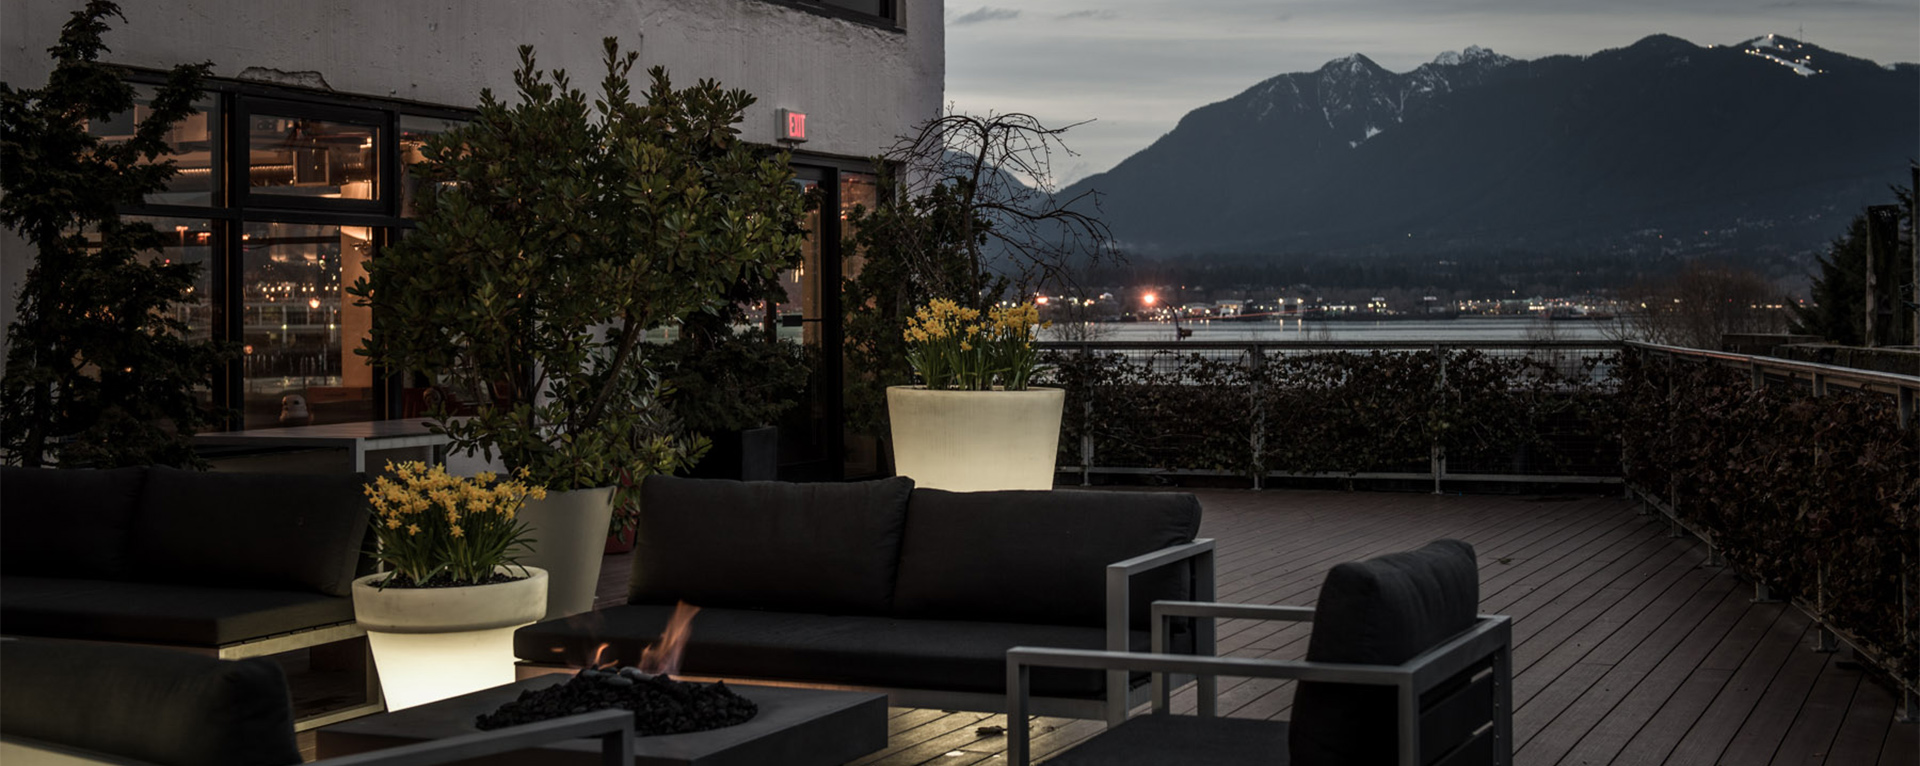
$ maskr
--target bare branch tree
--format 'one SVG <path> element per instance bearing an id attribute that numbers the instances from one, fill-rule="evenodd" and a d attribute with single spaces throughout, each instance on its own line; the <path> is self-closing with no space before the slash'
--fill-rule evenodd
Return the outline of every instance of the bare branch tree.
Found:
<path id="1" fill-rule="evenodd" d="M 1741 268 L 1693 262 L 1668 279 L 1640 283 L 1628 291 L 1629 303 L 1640 303 L 1639 310 L 1621 319 L 1613 332 L 1625 339 L 1705 349 L 1719 349 L 1723 335 L 1731 333 L 1776 333 L 1785 331 L 1788 318 L 1785 295 L 1757 273 Z"/>
<path id="2" fill-rule="evenodd" d="M 928 263 L 920 272 L 933 281 L 932 292 L 978 304 L 990 302 L 1002 291 L 994 288 L 992 273 L 1007 280 L 1021 296 L 1043 289 L 1071 286 L 1075 269 L 1115 259 L 1110 228 L 1100 219 L 1098 194 L 1091 189 L 1062 200 L 1050 170 L 1055 151 L 1072 156 L 1061 136 L 1084 121 L 1054 128 L 1026 113 L 973 115 L 951 112 L 922 124 L 882 156 L 896 170 L 896 191 L 908 199 L 940 200 L 950 205 L 945 222 L 968 267 L 963 270 Z M 941 258 L 941 247 L 923 248 L 924 257 Z M 958 284 L 940 284 L 956 277 L 964 281 Z"/>

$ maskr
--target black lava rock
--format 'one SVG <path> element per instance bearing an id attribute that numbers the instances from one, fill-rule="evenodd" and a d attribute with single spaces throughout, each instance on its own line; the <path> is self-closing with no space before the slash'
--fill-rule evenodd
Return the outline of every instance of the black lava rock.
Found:
<path id="1" fill-rule="evenodd" d="M 479 715 L 474 722 L 479 729 L 490 730 L 599 710 L 618 708 L 634 711 L 637 736 L 689 733 L 745 723 L 757 714 L 757 704 L 729 690 L 722 681 L 711 684 L 676 681 L 664 675 L 653 676 L 637 673 L 614 673 L 585 670 L 565 683 L 536 690 L 523 690 L 516 700 L 506 703 L 492 713 Z"/>

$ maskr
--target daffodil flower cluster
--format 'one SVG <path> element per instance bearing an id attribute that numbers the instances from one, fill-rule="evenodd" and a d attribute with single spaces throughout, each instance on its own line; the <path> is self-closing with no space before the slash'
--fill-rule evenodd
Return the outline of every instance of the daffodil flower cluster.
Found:
<path id="1" fill-rule="evenodd" d="M 488 471 L 469 478 L 450 475 L 444 466 L 429 466 L 413 461 L 387 465 L 389 474 L 376 477 L 364 490 L 373 511 L 373 525 L 378 545 L 373 556 L 395 574 L 384 584 L 411 587 L 479 584 L 489 581 L 498 566 L 509 564 L 528 549 L 527 526 L 516 515 L 527 499 L 544 499 L 545 488 L 525 484 L 524 470 L 519 480 L 501 478 Z"/>
<path id="2" fill-rule="evenodd" d="M 908 345 L 908 359 L 928 389 L 989 390 L 996 387 L 1022 391 L 1039 368 L 1037 351 L 1032 347 L 1039 327 L 1038 308 L 1033 303 L 991 308 L 984 317 L 980 311 L 946 299 L 934 299 L 909 320 L 904 335 Z"/>

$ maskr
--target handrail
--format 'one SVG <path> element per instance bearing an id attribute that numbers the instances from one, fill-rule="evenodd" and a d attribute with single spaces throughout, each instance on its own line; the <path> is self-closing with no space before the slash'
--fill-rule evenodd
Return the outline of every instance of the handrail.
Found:
<path id="1" fill-rule="evenodd" d="M 1090 349 L 1182 351 L 1187 350 L 1222 350 L 1258 348 L 1277 348 L 1323 350 L 1367 349 L 1372 350 L 1401 349 L 1429 349 L 1436 347 L 1478 349 L 1576 349 L 1619 348 L 1623 345 L 1621 341 L 1603 339 L 1591 340 L 1411 340 L 1401 341 L 1379 340 L 1208 340 L 1198 341 L 1189 339 L 1175 341 L 1131 340 L 1041 341 L 1034 344 L 1037 349 L 1059 351 Z"/>
<path id="2" fill-rule="evenodd" d="M 1759 366 L 1764 371 L 1821 377 L 1828 383 L 1857 388 L 1885 387 L 1892 390 L 1920 390 L 1920 376 L 1916 376 L 1784 359 L 1776 357 L 1742 354 L 1657 344 L 1638 341 L 1626 341 L 1627 347 L 1684 357 L 1721 362 L 1750 367 Z"/>

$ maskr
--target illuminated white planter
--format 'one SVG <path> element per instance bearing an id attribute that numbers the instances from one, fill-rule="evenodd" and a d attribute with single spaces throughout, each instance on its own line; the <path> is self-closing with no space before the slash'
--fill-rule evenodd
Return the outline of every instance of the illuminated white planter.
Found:
<path id="1" fill-rule="evenodd" d="M 1021 391 L 939 391 L 916 386 L 888 387 L 888 405 L 897 474 L 913 478 L 916 486 L 956 491 L 977 491 L 1007 489 L 1048 489 L 1052 488 L 1065 391 L 1053 388 L 1032 388 Z"/>
<path id="2" fill-rule="evenodd" d="M 374 583 L 387 577 L 386 572 L 359 578 L 351 585 L 357 622 L 366 629 L 378 676 L 389 710 L 398 710 L 516 681 L 512 637 L 516 629 L 539 620 L 545 612 L 549 576 L 539 568 L 526 568 L 526 579 L 478 586 L 445 588 L 376 588 Z M 503 567 L 496 571 L 519 575 L 521 567 Z"/>
<path id="3" fill-rule="evenodd" d="M 523 565 L 545 569 L 549 578 L 549 590 L 545 620 L 587 612 L 592 609 L 611 521 L 614 487 L 559 492 L 549 491 L 543 500 L 527 500 L 516 517 L 527 523 L 532 552 L 520 555 L 517 560 Z"/>

